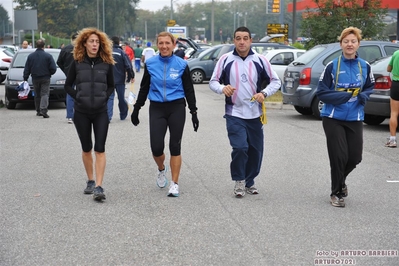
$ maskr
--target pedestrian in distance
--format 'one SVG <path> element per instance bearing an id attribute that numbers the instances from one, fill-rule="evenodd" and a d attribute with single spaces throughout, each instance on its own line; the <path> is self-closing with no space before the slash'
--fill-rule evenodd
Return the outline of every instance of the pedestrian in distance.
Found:
<path id="1" fill-rule="evenodd" d="M 36 112 L 36 116 L 41 116 L 44 118 L 49 118 L 48 111 L 49 100 L 50 90 L 50 80 L 52 75 L 56 72 L 57 68 L 54 60 L 52 56 L 48 53 L 44 51 L 45 44 L 44 40 L 40 39 L 36 41 L 36 50 L 28 56 L 27 60 L 25 64 L 23 75 L 23 80 L 27 81 L 30 75 L 32 76 L 32 81 L 34 89 L 34 100 Z"/>
<path id="2" fill-rule="evenodd" d="M 105 146 L 109 125 L 109 121 L 107 111 L 107 103 L 109 96 L 114 92 L 114 85 L 113 66 L 115 62 L 112 55 L 112 43 L 106 34 L 95 28 L 86 28 L 80 31 L 75 41 L 75 47 L 73 52 L 74 60 L 70 67 L 65 84 L 65 90 L 75 101 L 74 124 L 80 140 L 82 149 L 82 158 L 88 179 L 84 194 L 93 194 L 94 200 L 101 201 L 106 199 L 102 186 L 106 163 Z M 93 147 L 92 136 L 92 130 L 94 133 L 94 149 L 95 159 L 94 164 L 92 152 Z M 73 88 L 74 84 L 76 89 Z"/>
<path id="3" fill-rule="evenodd" d="M 260 171 L 264 147 L 264 135 L 263 128 L 265 121 L 264 101 L 266 97 L 273 95 L 280 88 L 281 82 L 268 60 L 262 55 L 255 53 L 251 50 L 251 46 L 252 40 L 250 30 L 246 27 L 238 27 L 234 33 L 234 50 L 221 56 L 216 65 L 209 84 L 211 90 L 216 93 L 225 95 L 225 112 L 226 126 L 229 140 L 232 147 L 230 169 L 232 181 L 235 181 L 234 194 L 237 198 L 243 197 L 246 193 L 254 195 L 259 193 L 254 180 L 258 175 Z"/>
<path id="4" fill-rule="evenodd" d="M 113 69 L 115 87 L 117 94 L 118 98 L 118 102 L 119 114 L 121 120 L 125 120 L 128 114 L 128 107 L 127 103 L 125 99 L 125 83 L 129 82 L 133 83 L 134 81 L 135 73 L 134 75 L 132 64 L 129 58 L 123 50 L 119 45 L 120 41 L 119 37 L 115 36 L 111 38 L 113 45 L 113 50 L 112 54 L 115 62 Z M 109 121 L 111 121 L 113 116 L 114 96 L 114 91 L 108 99 L 108 113 Z"/>
<path id="5" fill-rule="evenodd" d="M 71 36 L 71 43 L 63 48 L 61 50 L 59 56 L 57 60 L 57 64 L 64 73 L 67 77 L 70 67 L 74 61 L 73 54 L 74 45 L 73 43 L 76 38 L 78 34 L 74 32 Z M 73 123 L 74 101 L 72 97 L 68 94 L 66 96 L 66 115 L 67 121 L 69 124 L 73 124 Z"/>
<path id="6" fill-rule="evenodd" d="M 137 44 L 137 46 L 134 50 L 135 60 L 135 68 L 137 73 L 139 73 L 141 68 L 141 60 L 143 49 L 142 49 L 140 44 Z"/>
<path id="7" fill-rule="evenodd" d="M 391 73 L 392 77 L 392 84 L 390 90 L 390 117 L 389 124 L 390 136 L 385 146 L 392 148 L 396 148 L 397 146 L 396 133 L 398 124 L 399 108 L 399 50 L 393 54 L 389 63 L 388 62 L 387 71 Z"/>
<path id="8" fill-rule="evenodd" d="M 147 42 L 147 46 L 144 50 L 143 48 L 142 54 L 142 58 L 141 56 L 142 63 L 144 63 L 145 64 L 147 60 L 156 55 L 155 51 L 152 47 L 152 46 L 151 42 Z"/>
<path id="9" fill-rule="evenodd" d="M 361 37 L 361 30 L 355 27 L 348 27 L 342 31 L 338 39 L 342 50 L 342 54 L 327 64 L 320 78 L 316 93 L 318 99 L 324 103 L 321 113 L 323 127 L 325 132 L 331 171 L 331 188 L 330 201 L 333 207 L 345 207 L 344 197 L 348 197 L 348 188 L 346 182 L 347 177 L 356 167 L 362 161 L 364 107 L 371 94 L 374 87 L 374 79 L 371 68 L 368 62 L 359 57 L 357 51 L 360 45 Z"/>
<path id="10" fill-rule="evenodd" d="M 191 80 L 187 62 L 178 57 L 172 53 L 176 43 L 175 37 L 170 32 L 160 32 L 157 37 L 157 46 L 160 52 L 159 55 L 149 58 L 144 67 L 144 72 L 137 99 L 131 117 L 132 124 L 136 126 L 139 124 L 139 110 L 145 103 L 147 96 L 150 101 L 149 111 L 150 117 L 149 125 L 150 129 L 150 142 L 153 158 L 157 166 L 157 185 L 162 188 L 167 186 L 168 180 L 166 176 L 167 168 L 164 163 L 165 159 L 164 149 L 165 145 L 165 136 L 168 129 L 170 134 L 169 144 L 170 156 L 170 166 L 172 179 L 167 196 L 173 197 L 179 197 L 179 186 L 178 184 L 182 161 L 181 152 L 181 146 L 182 136 L 186 118 L 186 100 L 191 114 L 194 131 L 198 130 L 199 123 L 197 115 L 196 99 L 193 84 Z"/>
<path id="11" fill-rule="evenodd" d="M 127 54 L 130 61 L 132 64 L 132 62 L 135 58 L 135 56 L 133 48 L 131 47 L 129 42 L 125 42 L 124 45 L 125 43 L 125 53 Z"/>
<path id="12" fill-rule="evenodd" d="M 21 45 L 21 49 L 28 49 L 28 43 L 25 39 L 25 41 L 23 41 Z"/>

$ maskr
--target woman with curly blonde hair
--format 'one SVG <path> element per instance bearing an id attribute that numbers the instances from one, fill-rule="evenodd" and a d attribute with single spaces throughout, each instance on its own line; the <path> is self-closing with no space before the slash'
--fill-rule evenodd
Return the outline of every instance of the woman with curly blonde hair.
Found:
<path id="1" fill-rule="evenodd" d="M 75 47 L 73 52 L 74 60 L 70 68 L 65 84 L 65 90 L 74 100 L 74 124 L 80 140 L 82 149 L 82 158 L 88 179 L 84 194 L 94 194 L 93 198 L 98 201 L 105 200 L 105 196 L 102 184 L 106 164 L 105 145 L 109 125 L 109 121 L 107 111 L 107 103 L 109 96 L 113 93 L 114 89 L 113 66 L 114 62 L 112 54 L 112 43 L 106 34 L 95 28 L 86 28 L 80 31 L 75 41 Z M 92 147 L 93 149 L 92 134 L 92 129 L 94 133 L 94 144 L 95 162 L 93 165 Z M 95 173 L 96 179 L 93 178 Z"/>

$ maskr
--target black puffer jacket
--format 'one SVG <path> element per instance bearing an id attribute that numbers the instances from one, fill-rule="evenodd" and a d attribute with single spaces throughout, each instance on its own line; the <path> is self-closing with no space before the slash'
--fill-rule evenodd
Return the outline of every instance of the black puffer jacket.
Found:
<path id="1" fill-rule="evenodd" d="M 67 93 L 75 100 L 74 110 L 84 113 L 93 114 L 105 111 L 107 110 L 107 100 L 114 90 L 113 65 L 104 63 L 100 57 L 92 58 L 85 57 L 84 61 L 80 63 L 76 61 L 71 65 L 64 87 Z M 76 86 L 76 91 L 71 87 L 74 83 Z"/>

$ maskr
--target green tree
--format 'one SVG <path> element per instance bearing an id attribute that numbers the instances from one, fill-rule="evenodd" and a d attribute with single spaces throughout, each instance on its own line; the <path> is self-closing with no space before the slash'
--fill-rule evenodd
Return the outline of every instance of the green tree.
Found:
<path id="1" fill-rule="evenodd" d="M 8 30 L 9 26 L 9 18 L 10 20 L 8 13 L 0 3 L 0 37 L 3 37 Z"/>
<path id="2" fill-rule="evenodd" d="M 383 22 L 383 18 L 387 13 L 387 8 L 381 8 L 381 0 L 365 0 L 361 1 L 355 0 L 342 0 L 338 2 L 333 0 L 314 0 L 318 7 L 316 10 L 307 9 L 304 14 L 304 18 L 301 25 L 302 32 L 303 36 L 310 37 L 311 41 L 306 46 L 307 49 L 319 44 L 336 42 L 338 37 L 344 28 L 351 26 L 357 27 L 362 30 L 363 39 L 384 39 L 387 37 L 379 35 L 386 26 Z"/>

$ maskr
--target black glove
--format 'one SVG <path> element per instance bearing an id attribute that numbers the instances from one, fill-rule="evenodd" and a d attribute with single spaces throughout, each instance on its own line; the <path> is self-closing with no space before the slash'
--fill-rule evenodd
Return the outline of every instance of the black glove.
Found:
<path id="1" fill-rule="evenodd" d="M 192 114 L 192 121 L 195 133 L 196 132 L 197 132 L 199 125 L 199 121 L 197 115 L 197 114 L 198 113 L 194 112 L 190 114 Z"/>
<path id="2" fill-rule="evenodd" d="M 137 126 L 140 122 L 138 117 L 140 108 L 135 107 L 133 110 L 133 111 L 131 115 L 131 121 L 134 126 Z"/>

